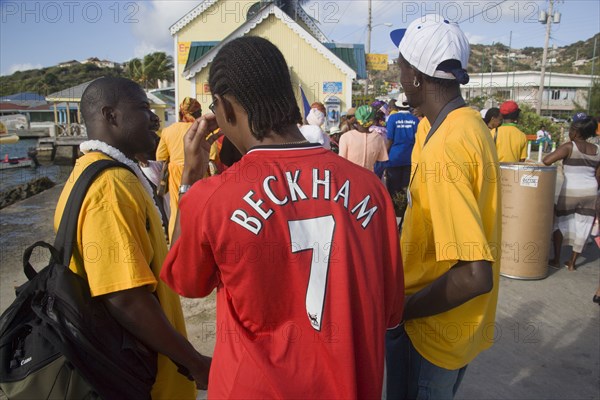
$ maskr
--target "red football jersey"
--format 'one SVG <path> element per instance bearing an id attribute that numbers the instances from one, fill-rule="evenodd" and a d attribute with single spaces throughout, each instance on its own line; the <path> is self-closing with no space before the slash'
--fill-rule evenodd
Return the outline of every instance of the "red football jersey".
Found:
<path id="1" fill-rule="evenodd" d="M 217 287 L 217 336 L 209 382 L 209 398 L 381 398 L 382 389 L 386 327 L 396 326 L 401 319 L 404 294 L 403 276 L 396 219 L 389 194 L 374 173 L 356 165 L 319 146 L 307 145 L 288 148 L 263 146 L 252 149 L 241 160 L 221 175 L 200 181 L 183 196 L 180 205 L 181 236 L 171 249 L 160 277 L 176 291 L 185 297 L 204 297 Z"/>

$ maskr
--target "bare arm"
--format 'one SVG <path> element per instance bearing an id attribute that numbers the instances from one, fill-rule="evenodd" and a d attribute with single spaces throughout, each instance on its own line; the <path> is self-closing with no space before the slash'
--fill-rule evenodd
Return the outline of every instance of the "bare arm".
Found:
<path id="1" fill-rule="evenodd" d="M 139 287 L 104 295 L 100 297 L 113 317 L 127 330 L 152 349 L 168 357 L 175 362 L 187 368 L 195 381 L 198 389 L 206 389 L 208 384 L 208 378 L 211 362 L 211 358 L 204 356 L 197 352 L 187 339 L 176 330 L 167 319 L 156 297 L 144 287 Z"/>
<path id="2" fill-rule="evenodd" d="M 184 166 L 181 183 L 183 185 L 192 185 L 203 177 L 208 166 L 210 149 L 212 144 L 223 134 L 213 134 L 207 139 L 209 134 L 218 128 L 214 114 L 206 114 L 195 121 L 185 134 L 184 139 Z M 179 211 L 178 209 L 175 223 L 173 235 L 170 243 L 175 243 L 180 234 Z"/>
<path id="3" fill-rule="evenodd" d="M 470 262 L 460 261 L 446 273 L 426 287 L 406 299 L 404 314 L 404 320 L 424 317 L 439 314 L 455 308 L 480 295 L 490 292 L 493 287 L 493 276 L 492 267 L 489 261 L 480 260 Z"/>
<path id="4" fill-rule="evenodd" d="M 545 156 L 542 161 L 546 165 L 551 165 L 557 161 L 562 160 L 568 157 L 572 149 L 572 143 L 568 142 L 561 145 L 553 152 Z"/>
<path id="5" fill-rule="evenodd" d="M 389 154 L 389 151 L 391 148 L 393 144 L 393 140 L 387 139 L 386 145 L 386 149 L 388 152 Z"/>

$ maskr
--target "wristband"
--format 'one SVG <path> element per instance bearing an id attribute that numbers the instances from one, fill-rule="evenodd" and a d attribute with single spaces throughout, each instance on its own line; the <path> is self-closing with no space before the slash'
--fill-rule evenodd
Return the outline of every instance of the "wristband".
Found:
<path id="1" fill-rule="evenodd" d="M 181 196 L 187 192 L 192 186 L 192 185 L 187 184 L 183 184 L 179 186 L 179 188 L 178 192 L 179 196 Z"/>

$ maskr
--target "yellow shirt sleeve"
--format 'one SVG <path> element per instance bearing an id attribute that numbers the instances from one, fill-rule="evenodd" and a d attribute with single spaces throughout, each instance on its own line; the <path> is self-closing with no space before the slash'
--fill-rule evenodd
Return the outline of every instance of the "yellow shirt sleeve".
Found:
<path id="1" fill-rule="evenodd" d="M 80 227 L 80 231 L 85 270 L 89 283 L 92 296 L 96 296 L 142 286 L 149 285 L 151 291 L 155 289 L 157 281 L 151 269 L 150 265 L 154 252 L 147 229 L 147 222 L 142 208 L 144 203 L 142 195 L 139 204 L 134 197 L 135 193 L 122 186 L 126 183 L 120 181 L 113 186 L 112 195 L 103 201 L 95 198 L 95 193 L 89 193 L 94 204 L 85 211 L 85 216 Z M 94 184 L 89 191 L 103 182 L 99 181 Z"/>
<path id="2" fill-rule="evenodd" d="M 169 159 L 169 153 L 168 148 L 166 142 L 166 136 L 168 135 L 168 131 L 165 129 L 160 139 L 156 152 L 156 160 L 159 161 L 165 161 Z"/>
<path id="3" fill-rule="evenodd" d="M 528 142 L 525 135 L 522 140 L 521 147 L 521 152 L 520 159 L 522 160 L 527 158 L 527 144 Z"/>
<path id="4" fill-rule="evenodd" d="M 219 158 L 219 143 L 216 141 L 214 141 L 211 146 L 209 154 L 209 160 L 213 161 L 217 161 Z"/>
<path id="5" fill-rule="evenodd" d="M 439 180 L 427 179 L 426 186 L 429 202 L 434 240 L 436 244 L 436 260 L 453 262 L 485 260 L 494 261 L 483 227 L 482 219 L 477 202 L 474 195 L 475 190 L 472 180 L 477 173 L 475 164 L 454 162 L 454 160 L 470 160 L 473 153 L 462 140 L 454 140 L 450 137 L 444 144 L 441 155 L 442 160 L 429 158 L 427 164 L 442 168 Z"/>

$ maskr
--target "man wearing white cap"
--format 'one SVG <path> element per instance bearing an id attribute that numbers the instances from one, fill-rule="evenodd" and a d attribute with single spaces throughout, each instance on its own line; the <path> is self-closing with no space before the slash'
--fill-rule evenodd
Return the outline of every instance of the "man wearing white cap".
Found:
<path id="1" fill-rule="evenodd" d="M 428 15 L 411 23 L 406 30 L 393 31 L 390 36 L 399 49 L 400 80 L 411 107 L 419 107 L 432 127 L 416 137 L 412 158 L 413 170 L 407 193 L 408 203 L 401 239 L 405 275 L 406 297 L 404 320 L 397 329 L 388 331 L 386 340 L 387 384 L 387 399 L 406 398 L 453 398 L 460 384 L 467 365 L 483 350 L 491 347 L 498 292 L 499 258 L 496 246 L 500 243 L 501 216 L 499 202 L 498 161 L 491 136 L 479 113 L 466 106 L 460 94 L 460 85 L 470 80 L 466 70 L 470 50 L 467 39 L 458 26 L 437 15 Z"/>

